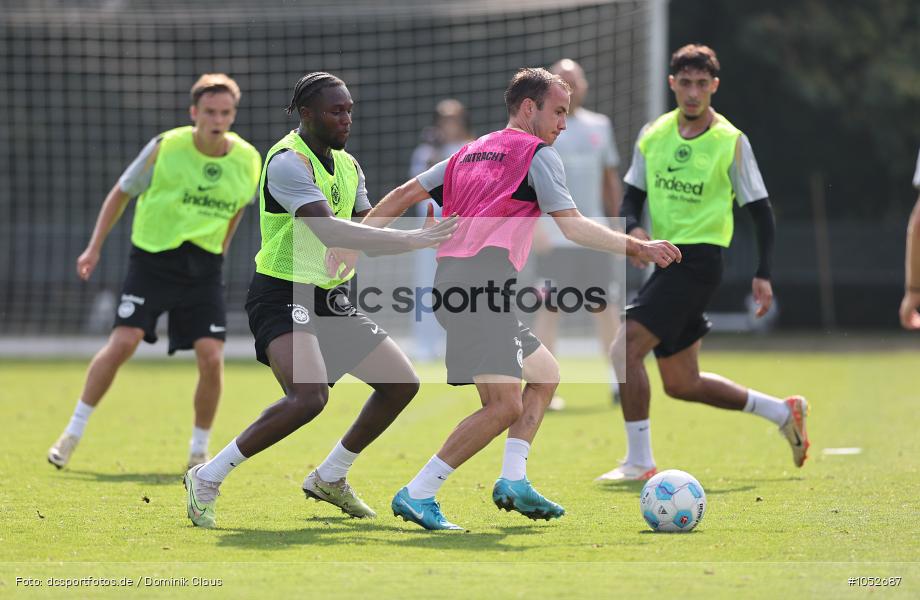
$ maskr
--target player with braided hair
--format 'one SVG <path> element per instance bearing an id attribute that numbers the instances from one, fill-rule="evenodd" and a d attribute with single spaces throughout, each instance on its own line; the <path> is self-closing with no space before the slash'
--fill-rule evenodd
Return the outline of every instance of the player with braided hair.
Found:
<path id="1" fill-rule="evenodd" d="M 352 517 L 364 518 L 377 516 L 350 487 L 345 476 L 358 455 L 392 423 L 418 392 L 419 380 L 407 357 L 383 329 L 351 305 L 347 285 L 355 272 L 330 258 L 330 246 L 389 255 L 434 246 L 449 238 L 456 226 L 456 218 L 412 231 L 373 228 L 350 220 L 367 214 L 371 208 L 362 171 L 356 160 L 344 150 L 350 133 L 353 101 L 343 80 L 322 71 L 305 75 L 296 84 L 287 113 L 299 115 L 299 128 L 288 133 L 268 151 L 259 186 L 262 242 L 246 305 L 258 360 L 272 369 L 284 395 L 209 462 L 189 470 L 185 477 L 188 516 L 196 526 L 213 527 L 215 502 L 219 484 L 240 463 L 283 439 L 316 417 L 327 403 L 330 387 L 347 372 L 374 388 L 358 417 L 321 465 L 307 476 L 302 486 L 306 496 L 331 503 Z"/>

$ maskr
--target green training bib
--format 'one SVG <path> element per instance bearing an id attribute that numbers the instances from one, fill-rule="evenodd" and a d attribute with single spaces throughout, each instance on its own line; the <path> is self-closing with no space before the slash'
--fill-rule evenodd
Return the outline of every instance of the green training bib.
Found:
<path id="1" fill-rule="evenodd" d="M 741 132 L 722 116 L 717 114 L 709 129 L 698 137 L 688 140 L 681 137 L 678 130 L 678 108 L 654 120 L 638 143 L 646 163 L 646 186 L 653 233 L 656 238 L 665 239 L 675 244 L 693 244 L 704 243 L 728 247 L 733 236 L 733 221 L 732 204 L 734 196 L 729 170 L 735 155 L 736 144 Z"/>
<path id="2" fill-rule="evenodd" d="M 327 248 L 303 221 L 286 212 L 276 213 L 266 211 L 266 196 L 268 192 L 266 180 L 267 166 L 273 157 L 283 151 L 294 151 L 303 160 L 310 160 L 315 182 L 328 201 L 331 211 L 337 218 L 350 219 L 354 208 L 359 179 L 357 166 L 353 158 L 345 151 L 332 150 L 334 165 L 334 175 L 329 174 L 295 129 L 272 147 L 267 154 L 260 181 L 260 213 L 261 247 L 255 258 L 257 272 L 288 281 L 312 284 L 325 289 L 330 289 L 352 278 L 354 271 L 341 278 L 330 278 L 326 271 L 325 258 Z"/>
<path id="3" fill-rule="evenodd" d="M 134 245 L 148 252 L 160 252 L 173 249 L 188 241 L 211 253 L 221 254 L 229 222 L 252 198 L 259 178 L 260 156 L 255 148 L 239 136 L 229 131 L 226 135 L 231 141 L 231 149 L 225 156 L 215 157 L 204 155 L 194 146 L 192 126 L 185 126 L 162 133 L 156 157 L 150 187 L 138 197 L 133 224 L 131 241 Z"/>

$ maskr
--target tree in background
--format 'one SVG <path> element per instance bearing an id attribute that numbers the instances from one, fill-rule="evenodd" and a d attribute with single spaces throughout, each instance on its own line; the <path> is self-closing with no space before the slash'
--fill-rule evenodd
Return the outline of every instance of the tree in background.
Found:
<path id="1" fill-rule="evenodd" d="M 774 198 L 806 198 L 811 174 L 823 172 L 835 218 L 881 218 L 903 221 L 911 207 L 910 180 L 920 138 L 920 33 L 920 4 L 914 0 L 774 0 L 767 4 L 751 0 L 685 0 L 671 3 L 671 47 L 698 40 L 716 48 L 723 66 L 723 85 L 713 105 L 731 115 L 738 126 L 748 133 L 758 150 L 758 159 Z M 777 209 L 787 217 L 808 218 L 808 202 L 778 202 Z"/>

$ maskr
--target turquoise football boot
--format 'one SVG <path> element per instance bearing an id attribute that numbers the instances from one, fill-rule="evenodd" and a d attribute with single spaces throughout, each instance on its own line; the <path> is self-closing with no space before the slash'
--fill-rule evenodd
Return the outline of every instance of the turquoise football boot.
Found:
<path id="1" fill-rule="evenodd" d="M 448 521 L 441 512 L 439 504 L 434 497 L 423 499 L 415 499 L 411 498 L 406 487 L 403 487 L 394 497 L 391 504 L 394 516 L 401 517 L 406 521 L 411 521 L 428 530 L 463 530 L 463 528 Z"/>
<path id="2" fill-rule="evenodd" d="M 496 482 L 493 489 L 493 500 L 498 508 L 508 511 L 514 510 L 533 520 L 542 519 L 548 520 L 561 517 L 565 514 L 565 509 L 558 504 L 547 499 L 538 492 L 526 478 L 514 481 L 503 478 L 499 478 Z"/>

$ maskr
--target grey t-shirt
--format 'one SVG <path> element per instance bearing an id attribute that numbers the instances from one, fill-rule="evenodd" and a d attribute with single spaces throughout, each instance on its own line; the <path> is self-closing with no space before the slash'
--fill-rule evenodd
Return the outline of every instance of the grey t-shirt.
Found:
<path id="1" fill-rule="evenodd" d="M 132 197 L 139 196 L 148 189 L 152 181 L 155 161 L 153 159 L 162 137 L 158 136 L 149 141 L 123 173 L 119 179 L 118 184 L 121 190 Z"/>
<path id="2" fill-rule="evenodd" d="M 729 168 L 729 175 L 738 205 L 740 206 L 769 197 L 768 193 L 758 166 L 750 143 L 746 135 L 742 134 L 739 139 L 735 156 Z M 634 147 L 632 163 L 624 179 L 626 183 L 646 192 L 646 164 L 645 159 L 641 152 L 637 141 Z M 638 137 L 641 139 L 648 127 L 647 124 L 641 131 Z"/>
<path id="3" fill-rule="evenodd" d="M 562 161 L 557 151 L 550 146 L 543 146 L 536 151 L 529 167 L 527 178 L 527 183 L 535 192 L 538 204 L 542 212 L 547 213 L 563 210 L 577 208 L 566 186 L 565 173 Z M 443 184 L 449 158 L 438 163 L 417 177 L 418 181 L 427 192 L 431 192 Z"/>
<path id="4" fill-rule="evenodd" d="M 312 167 L 293 151 L 287 151 L 276 155 L 270 159 L 267 169 L 266 178 L 269 191 L 279 205 L 292 215 L 302 206 L 318 201 L 329 202 L 315 182 Z M 365 177 L 361 168 L 355 160 L 359 178 L 353 212 L 358 213 L 371 208 L 366 187 Z"/>

